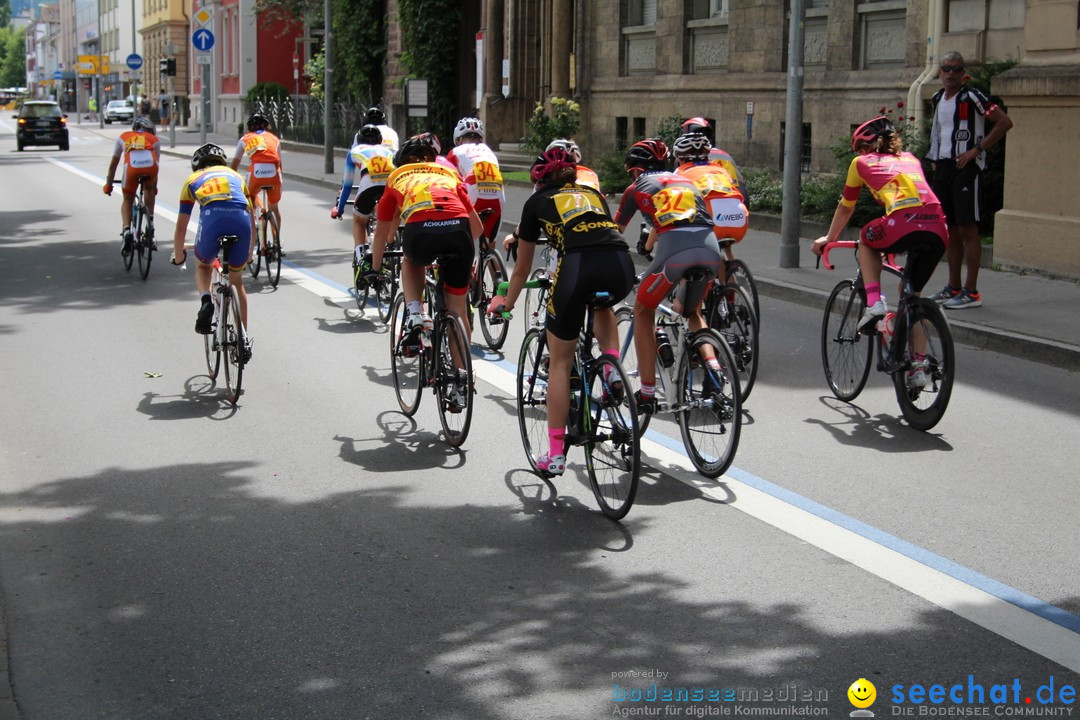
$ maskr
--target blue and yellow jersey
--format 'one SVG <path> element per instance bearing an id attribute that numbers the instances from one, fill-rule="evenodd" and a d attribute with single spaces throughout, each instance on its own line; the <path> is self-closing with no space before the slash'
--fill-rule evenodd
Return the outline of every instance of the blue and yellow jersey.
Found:
<path id="1" fill-rule="evenodd" d="M 183 184 L 180 198 L 179 213 L 190 214 L 196 201 L 201 207 L 220 202 L 233 206 L 243 207 L 250 210 L 250 206 L 246 193 L 247 189 L 244 177 L 226 166 L 210 166 L 192 173 Z"/>

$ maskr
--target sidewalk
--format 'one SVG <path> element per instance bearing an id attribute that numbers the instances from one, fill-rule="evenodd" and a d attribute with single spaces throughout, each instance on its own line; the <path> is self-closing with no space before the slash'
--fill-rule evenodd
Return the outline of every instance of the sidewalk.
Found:
<path id="1" fill-rule="evenodd" d="M 981 308 L 946 311 L 956 342 L 1080 372 L 1080 283 L 985 268 L 979 273 L 979 289 L 985 301 Z M 831 257 L 837 270 L 814 269 L 816 259 L 809 251 L 809 239 L 802 246 L 799 269 L 779 268 L 780 234 L 762 228 L 776 225 L 770 218 L 752 218 L 751 230 L 735 250 L 736 256 L 748 263 L 762 295 L 823 309 L 831 289 L 841 280 L 855 275 L 854 253 L 837 253 Z M 286 151 L 283 158 L 286 179 L 327 187 L 327 213 L 344 170 L 344 149 L 335 153 L 333 174 L 326 174 L 322 148 L 283 143 Z M 531 190 L 525 186 L 508 186 L 503 221 L 504 231 L 512 229 Z M 164 154 L 189 157 L 199 144 L 200 134 L 178 129 L 176 148 L 168 148 L 168 134 L 161 136 Z M 936 292 L 946 284 L 948 270 L 942 261 L 925 292 Z M 236 137 L 209 133 L 208 141 L 220 143 L 231 156 Z M 895 300 L 895 291 L 884 283 L 885 291 Z"/>

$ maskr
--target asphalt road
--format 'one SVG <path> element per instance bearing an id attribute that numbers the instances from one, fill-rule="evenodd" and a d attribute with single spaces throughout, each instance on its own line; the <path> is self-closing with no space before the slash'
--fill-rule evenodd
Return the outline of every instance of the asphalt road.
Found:
<path id="1" fill-rule="evenodd" d="M 927 434 L 903 425 L 887 377 L 875 374 L 855 405 L 834 401 L 819 369 L 819 311 L 763 297 L 762 363 L 733 470 L 717 483 L 686 472 L 677 433 L 650 434 L 648 471 L 631 514 L 619 525 L 600 516 L 581 472 L 546 485 L 526 471 L 509 390 L 521 326 L 516 323 L 504 357 L 485 355 L 472 434 L 461 453 L 444 445 L 430 394 L 412 421 L 398 413 L 389 379 L 388 336 L 371 311 L 360 318 L 342 285 L 349 279 L 349 225 L 328 220 L 333 192 L 293 182 L 282 205 L 289 266 L 277 291 L 249 279 L 255 353 L 237 409 L 205 378 L 191 273 L 171 268 L 161 252 L 146 283 L 123 270 L 119 253 L 119 199 L 99 192 L 111 148 L 110 131 L 73 129 L 70 153 L 44 148 L 15 153 L 10 120 L 0 120 L 0 339 L 4 400 L 0 414 L 0 566 L 11 685 L 26 720 L 105 718 L 600 718 L 629 711 L 687 717 L 751 708 L 841 716 L 854 710 L 846 689 L 860 677 L 877 685 L 876 715 L 918 714 L 911 685 L 973 685 L 1007 685 L 1007 702 L 989 713 L 1071 708 L 1060 691 L 1080 684 L 1080 577 L 1075 526 L 1078 423 L 1075 374 L 960 346 L 957 387 L 944 422 Z M 187 164 L 166 157 L 160 179 L 159 242 L 165 248 Z M 700 702 L 662 701 L 680 688 L 704 690 Z M 1056 703 L 1044 708 L 1037 690 L 1053 677 Z"/>

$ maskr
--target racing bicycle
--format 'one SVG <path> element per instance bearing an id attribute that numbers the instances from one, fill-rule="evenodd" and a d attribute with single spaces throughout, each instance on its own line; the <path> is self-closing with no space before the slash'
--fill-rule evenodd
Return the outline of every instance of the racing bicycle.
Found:
<path id="1" fill-rule="evenodd" d="M 266 277 L 272 287 L 276 288 L 280 279 L 281 261 L 285 254 L 281 246 L 279 222 L 275 214 L 270 211 L 267 198 L 269 187 L 263 186 L 254 197 L 256 238 L 256 244 L 252 252 L 252 259 L 248 266 L 251 277 L 257 277 L 265 263 Z"/>

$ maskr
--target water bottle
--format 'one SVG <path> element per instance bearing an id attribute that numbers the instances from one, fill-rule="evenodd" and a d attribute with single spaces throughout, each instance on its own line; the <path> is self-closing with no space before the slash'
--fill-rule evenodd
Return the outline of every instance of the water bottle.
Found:
<path id="1" fill-rule="evenodd" d="M 674 353 L 667 334 L 663 328 L 657 328 L 655 332 L 656 345 L 657 349 L 657 356 L 662 367 L 669 368 L 674 364 Z"/>

